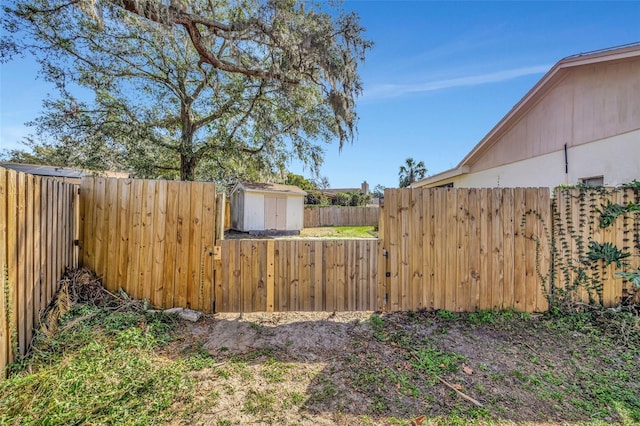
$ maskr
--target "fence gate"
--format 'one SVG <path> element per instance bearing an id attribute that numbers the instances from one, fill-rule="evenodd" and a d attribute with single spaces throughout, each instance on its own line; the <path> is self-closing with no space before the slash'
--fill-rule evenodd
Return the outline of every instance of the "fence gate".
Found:
<path id="1" fill-rule="evenodd" d="M 289 311 L 338 311 L 379 310 L 383 308 L 379 267 L 380 241 L 372 239 L 352 240 L 299 240 L 272 239 L 268 240 L 227 240 L 221 242 L 222 259 L 220 280 L 216 279 L 216 312 Z"/>

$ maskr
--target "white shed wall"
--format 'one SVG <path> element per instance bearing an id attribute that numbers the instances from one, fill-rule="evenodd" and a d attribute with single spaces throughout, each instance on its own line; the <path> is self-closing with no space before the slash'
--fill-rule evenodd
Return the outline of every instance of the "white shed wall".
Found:
<path id="1" fill-rule="evenodd" d="M 287 199 L 287 211 L 286 226 L 286 230 L 291 231 L 299 231 L 303 229 L 304 215 L 304 196 L 289 196 Z"/>
<path id="2" fill-rule="evenodd" d="M 265 230 L 264 213 L 265 204 L 264 199 L 264 194 L 247 192 L 245 193 L 244 216 L 244 229 L 240 230 L 244 232 L 258 230 Z"/>

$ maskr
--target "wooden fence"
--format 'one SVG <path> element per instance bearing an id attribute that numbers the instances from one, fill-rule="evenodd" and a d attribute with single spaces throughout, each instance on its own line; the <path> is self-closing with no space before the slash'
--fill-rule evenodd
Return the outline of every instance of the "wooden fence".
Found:
<path id="1" fill-rule="evenodd" d="M 332 206 L 306 206 L 304 210 L 304 228 L 327 226 L 374 226 L 378 224 L 380 211 L 379 207 L 354 207 Z"/>
<path id="2" fill-rule="evenodd" d="M 381 283 L 378 267 L 379 240 L 326 240 L 322 241 L 300 240 L 226 240 L 221 242 L 222 254 L 222 279 L 216 282 L 216 312 L 291 311 L 324 311 L 377 310 L 383 308 L 379 287 Z"/>
<path id="3" fill-rule="evenodd" d="M 473 311 L 477 309 L 513 309 L 529 312 L 548 310 L 547 291 L 567 290 L 573 300 L 599 299 L 607 307 L 637 295 L 636 288 L 615 275 L 615 271 L 636 271 L 640 263 L 640 213 L 629 213 L 614 219 L 611 227 L 598 226 L 608 201 L 623 206 L 640 202 L 640 190 L 557 191 L 552 202 L 548 188 L 460 189 L 447 188 L 385 190 L 385 205 L 380 216 L 380 240 L 216 240 L 216 224 L 222 226 L 222 200 L 217 210 L 215 185 L 204 183 L 83 177 L 79 193 L 71 185 L 0 168 L 0 259 L 4 292 L 0 290 L 0 369 L 26 351 L 39 318 L 52 299 L 64 267 L 77 266 L 78 256 L 73 239 L 80 240 L 79 261 L 96 272 L 110 291 L 125 290 L 131 297 L 148 300 L 157 307 L 189 307 L 207 312 L 217 312 L 387 310 L 445 309 L 452 311 Z M 588 258 L 590 243 L 610 243 L 630 255 L 620 269 Z M 345 217 L 353 224 L 353 214 L 331 213 L 331 208 L 322 209 L 331 218 L 320 223 L 337 223 Z M 367 212 L 378 210 L 355 207 L 341 211 Z M 578 277 L 590 286 L 572 288 Z"/>
<path id="4" fill-rule="evenodd" d="M 215 185 L 210 183 L 102 178 L 82 178 L 80 215 L 81 225 L 81 263 L 95 271 L 101 278 L 106 288 L 114 292 L 121 288 L 132 297 L 149 300 L 155 307 L 187 307 L 208 312 L 212 311 L 214 272 L 216 205 Z"/>
<path id="5" fill-rule="evenodd" d="M 544 275 L 549 268 L 549 249 L 546 238 L 542 238 L 539 248 L 533 238 L 538 238 L 547 231 L 542 224 L 550 220 L 550 192 L 548 188 L 532 189 L 467 189 L 438 188 L 434 189 L 412 189 L 386 190 L 381 227 L 383 246 L 387 253 L 386 270 L 389 274 L 385 284 L 388 310 L 443 309 L 454 311 L 473 311 L 477 309 L 514 309 L 530 312 L 547 310 L 547 304 L 539 271 Z"/>
<path id="6" fill-rule="evenodd" d="M 76 267 L 77 256 L 74 244 L 76 229 L 77 186 L 70 184 L 13 171 L 0 167 L 0 260 L 2 283 L 0 294 L 0 372 L 20 354 L 25 354 L 33 337 L 33 329 L 37 327 L 42 314 L 56 293 L 58 282 L 67 267 Z"/>
<path id="7" fill-rule="evenodd" d="M 640 189 L 587 188 L 575 189 L 565 189 L 559 188 L 554 191 L 554 209 L 555 213 L 554 228 L 555 241 L 553 291 L 561 298 L 564 290 L 572 300 L 586 302 L 595 301 L 605 306 L 610 307 L 626 301 L 634 301 L 640 304 L 640 288 L 615 274 L 618 272 L 637 272 L 640 267 L 640 212 L 629 212 L 617 215 L 608 215 L 610 225 L 605 227 L 601 226 L 601 217 L 606 213 L 608 204 L 626 206 L 630 203 L 640 204 Z M 615 261 L 606 266 L 606 261 L 589 259 L 592 241 L 602 245 L 609 243 L 626 255 L 618 268 Z M 613 213 L 615 208 L 608 212 Z"/>

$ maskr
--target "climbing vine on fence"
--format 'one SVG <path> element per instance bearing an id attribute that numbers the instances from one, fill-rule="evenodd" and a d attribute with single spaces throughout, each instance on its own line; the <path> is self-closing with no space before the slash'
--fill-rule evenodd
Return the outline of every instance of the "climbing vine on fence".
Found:
<path id="1" fill-rule="evenodd" d="M 553 222 L 550 240 L 552 265 L 545 290 L 550 304 L 553 308 L 561 309 L 574 306 L 576 302 L 602 305 L 616 303 L 637 303 L 640 281 L 640 194 L 640 185 L 635 182 L 616 188 L 598 188 L 582 186 L 556 188 L 552 203 L 552 218 Z M 621 280 L 620 293 L 606 299 L 603 293 L 605 283 L 610 283 L 614 280 Z"/>
<path id="2" fill-rule="evenodd" d="M 11 297 L 11 287 L 9 279 L 8 265 L 4 264 L 2 266 L 3 286 L 5 304 L 4 311 L 6 316 L 5 320 L 9 330 L 9 344 L 14 354 L 18 353 L 18 337 L 15 314 L 13 307 L 13 301 Z"/>

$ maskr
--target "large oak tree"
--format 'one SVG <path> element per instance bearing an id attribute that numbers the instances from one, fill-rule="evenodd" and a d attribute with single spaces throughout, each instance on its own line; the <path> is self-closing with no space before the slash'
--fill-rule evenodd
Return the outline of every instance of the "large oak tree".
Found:
<path id="1" fill-rule="evenodd" d="M 355 102 L 362 89 L 357 69 L 371 43 L 363 38 L 363 30 L 354 14 L 328 13 L 320 7 L 291 0 L 197 0 L 180 3 L 123 0 L 101 1 L 28 0 L 6 10 L 4 25 L 15 38 L 4 41 L 3 46 L 16 45 L 18 51 L 30 51 L 40 60 L 44 77 L 57 85 L 60 94 L 45 101 L 45 114 L 36 121 L 38 137 L 29 142 L 36 156 L 91 168 L 130 168 L 141 176 L 177 176 L 187 180 L 198 178 L 223 180 L 251 173 L 267 174 L 283 168 L 293 156 L 316 168 L 322 161 L 324 144 L 338 139 L 340 145 L 353 140 L 357 118 Z"/>

